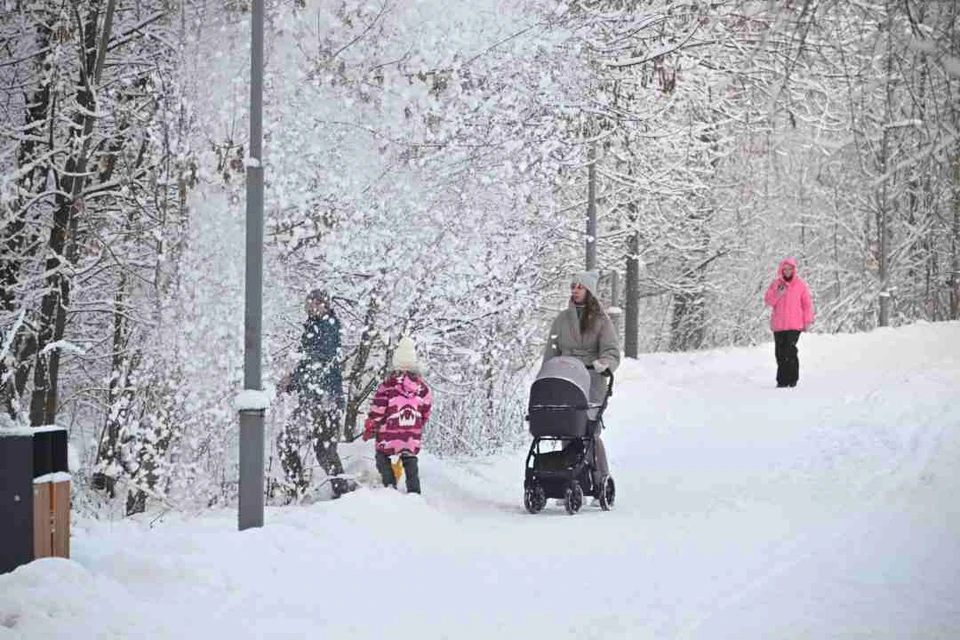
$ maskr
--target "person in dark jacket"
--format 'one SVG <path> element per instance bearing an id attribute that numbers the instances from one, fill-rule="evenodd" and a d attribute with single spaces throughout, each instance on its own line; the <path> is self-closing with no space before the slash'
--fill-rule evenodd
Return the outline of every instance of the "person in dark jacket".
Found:
<path id="1" fill-rule="evenodd" d="M 341 325 L 331 306 L 328 294 L 321 289 L 310 291 L 305 303 L 307 317 L 300 340 L 300 359 L 293 372 L 282 379 L 279 386 L 280 392 L 298 392 L 299 404 L 288 424 L 278 438 L 279 458 L 287 480 L 298 494 L 305 491 L 309 481 L 298 450 L 305 440 L 312 442 L 318 463 L 330 478 L 334 499 L 353 488 L 342 476 L 343 467 L 337 451 L 344 408 L 340 358 L 341 336 Z"/>

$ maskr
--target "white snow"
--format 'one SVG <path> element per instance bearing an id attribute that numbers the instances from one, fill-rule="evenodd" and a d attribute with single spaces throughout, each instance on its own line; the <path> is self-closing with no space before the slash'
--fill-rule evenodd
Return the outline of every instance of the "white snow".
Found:
<path id="1" fill-rule="evenodd" d="M 67 444 L 67 461 L 69 470 L 77 471 L 81 469 L 81 459 L 80 454 L 76 447 L 69 443 Z"/>
<path id="2" fill-rule="evenodd" d="M 60 426 L 53 424 L 55 425 L 45 425 L 37 427 L 31 429 L 33 433 L 44 433 L 49 432 L 68 431 L 65 427 Z"/>
<path id="3" fill-rule="evenodd" d="M 26 314 L 26 309 L 22 309 L 12 327 L 7 331 L 2 344 L 0 347 L 0 361 L 6 358 L 13 340 L 22 324 Z"/>
<path id="4" fill-rule="evenodd" d="M 34 429 L 29 427 L 4 427 L 0 429 L 0 437 L 32 437 L 34 433 Z"/>
<path id="5" fill-rule="evenodd" d="M 421 455 L 423 497 L 366 486 L 336 501 L 267 510 L 265 528 L 237 533 L 235 510 L 210 511 L 198 516 L 160 512 L 122 521 L 73 520 L 72 560 L 43 559 L 0 577 L 0 638 L 454 638 L 460 640 L 540 638 L 960 638 L 960 322 L 917 325 L 857 335 L 804 335 L 800 341 L 801 381 L 795 389 L 774 389 L 772 345 L 697 353 L 645 355 L 620 367 L 604 435 L 618 486 L 617 506 L 607 514 L 589 505 L 572 518 L 554 504 L 531 516 L 520 506 L 524 450 L 489 458 L 456 461 Z M 347 466 L 365 480 L 371 478 L 371 443 L 343 445 Z"/>
<path id="6" fill-rule="evenodd" d="M 41 356 L 58 349 L 63 351 L 70 352 L 77 354 L 82 354 L 85 352 L 81 347 L 66 340 L 61 340 L 52 342 L 45 346 L 40 352 Z"/>
<path id="7" fill-rule="evenodd" d="M 67 472 L 55 472 L 53 473 L 47 474 L 34 478 L 33 483 L 34 484 L 57 483 L 71 480 L 71 474 Z"/>
<path id="8" fill-rule="evenodd" d="M 237 411 L 254 410 L 265 410 L 269 408 L 271 399 L 269 394 L 264 390 L 245 389 L 236 396 L 234 400 L 234 406 Z"/>
<path id="9" fill-rule="evenodd" d="M 0 427 L 0 437 L 5 436 L 33 436 L 34 434 L 41 433 L 61 431 L 66 431 L 66 428 L 55 425 L 44 425 L 46 426 L 32 427 L 15 427 Z"/>

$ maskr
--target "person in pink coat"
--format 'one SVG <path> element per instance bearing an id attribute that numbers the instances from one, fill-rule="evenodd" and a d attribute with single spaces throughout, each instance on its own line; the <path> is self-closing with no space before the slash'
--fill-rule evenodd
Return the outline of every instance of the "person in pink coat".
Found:
<path id="1" fill-rule="evenodd" d="M 795 387 L 799 378 L 799 363 L 797 345 L 801 332 L 808 330 L 815 320 L 814 310 L 808 286 L 797 274 L 797 262 L 789 256 L 780 263 L 776 277 L 767 289 L 764 299 L 765 304 L 772 308 L 771 323 L 775 344 L 775 355 L 777 363 L 777 387 Z"/>
<path id="2" fill-rule="evenodd" d="M 421 490 L 417 455 L 420 450 L 423 429 L 429 419 L 432 407 L 432 392 L 419 373 L 421 368 L 416 356 L 415 343 L 411 337 L 402 337 L 393 356 L 393 370 L 378 388 L 371 403 L 363 436 L 364 441 L 375 438 L 375 462 L 384 486 L 396 487 L 396 479 L 393 472 L 391 456 L 398 455 L 406 477 L 407 492 L 420 494 Z"/>

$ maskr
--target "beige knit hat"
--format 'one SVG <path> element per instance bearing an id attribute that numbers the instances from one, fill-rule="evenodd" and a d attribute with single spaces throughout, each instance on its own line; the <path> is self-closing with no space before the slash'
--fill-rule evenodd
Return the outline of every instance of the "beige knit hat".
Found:
<path id="1" fill-rule="evenodd" d="M 400 340 L 393 355 L 393 369 L 399 371 L 410 371 L 419 372 L 420 366 L 416 354 L 416 346 L 414 340 L 408 336 L 404 336 Z"/>

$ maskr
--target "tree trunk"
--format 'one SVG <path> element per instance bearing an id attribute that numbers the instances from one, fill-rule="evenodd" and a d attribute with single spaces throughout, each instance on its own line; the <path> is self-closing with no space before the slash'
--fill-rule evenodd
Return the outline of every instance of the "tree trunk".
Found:
<path id="1" fill-rule="evenodd" d="M 102 470 L 110 467 L 117 461 L 118 443 L 120 426 L 126 418 L 126 410 L 119 401 L 124 394 L 127 378 L 125 363 L 125 356 L 127 349 L 127 318 L 123 308 L 124 304 L 126 276 L 122 273 L 116 290 L 114 305 L 114 329 L 111 374 L 108 388 L 107 403 L 108 411 L 101 436 L 97 454 L 97 466 L 99 470 L 95 472 L 92 481 L 94 488 L 107 491 L 112 498 L 115 493 L 115 478 Z"/>
<path id="2" fill-rule="evenodd" d="M 878 324 L 882 327 L 888 326 L 890 322 L 892 300 L 890 296 L 890 251 L 892 239 L 892 216 L 887 173 L 889 162 L 892 130 L 886 125 L 892 121 L 893 99 L 893 84 L 891 78 L 893 67 L 893 12 L 889 0 L 887 4 L 886 39 L 885 85 L 886 93 L 882 138 L 879 160 L 879 173 L 882 179 L 881 188 L 878 197 L 878 214 L 877 227 L 879 250 L 879 265 L 880 295 Z"/>
<path id="3" fill-rule="evenodd" d="M 705 332 L 704 322 L 705 318 L 705 307 L 702 289 L 697 288 L 692 290 L 678 292 L 674 294 L 674 304 L 671 328 L 670 351 L 686 351 L 699 349 L 703 343 Z M 692 274 L 690 285 L 695 285 L 692 280 L 696 278 L 696 274 Z"/>
<path id="4" fill-rule="evenodd" d="M 588 198 L 586 222 L 586 252 L 585 263 L 587 271 L 597 269 L 597 224 L 596 201 L 596 153 L 595 144 L 591 142 L 588 147 Z"/>
<path id="5" fill-rule="evenodd" d="M 960 142 L 955 147 L 953 159 L 953 168 L 952 201 L 953 209 L 952 232 L 950 240 L 950 251 L 949 304 L 951 320 L 960 320 Z M 951 26 L 951 39 L 952 49 L 954 53 L 960 52 L 960 8 L 955 4 L 953 8 L 953 12 L 948 21 Z M 952 119 L 955 131 L 960 125 L 960 108 L 953 99 Z"/>
<path id="6" fill-rule="evenodd" d="M 354 357 L 350 374 L 348 378 L 348 398 L 344 423 L 344 439 L 348 441 L 354 440 L 357 435 L 357 421 L 361 405 L 374 390 L 377 383 L 377 377 L 370 375 L 367 364 L 376 337 L 375 326 L 376 318 L 379 312 L 379 306 L 376 295 L 372 295 L 364 319 L 364 328 Z"/>
<path id="7" fill-rule="evenodd" d="M 78 25 L 85 34 L 76 101 L 81 107 L 73 117 L 74 131 L 83 131 L 80 135 L 71 135 L 71 148 L 76 150 L 68 159 L 59 183 L 49 240 L 47 244 L 49 257 L 46 263 L 44 287 L 46 291 L 41 302 L 34 379 L 34 389 L 31 401 L 30 420 L 33 425 L 52 424 L 55 420 L 58 402 L 60 348 L 50 346 L 63 339 L 69 302 L 71 279 L 65 271 L 76 261 L 75 229 L 83 207 L 82 193 L 87 182 L 86 176 L 89 145 L 96 112 L 94 89 L 99 71 L 97 30 L 100 12 L 98 6 L 93 5 L 83 25 Z M 115 0 L 108 0 L 107 15 L 100 44 L 104 52 L 110 36 L 110 20 Z"/>
<path id="8" fill-rule="evenodd" d="M 954 160 L 953 175 L 954 180 L 953 189 L 953 216 L 951 248 L 950 304 L 950 320 L 960 320 L 960 144 L 957 149 Z"/>
<path id="9" fill-rule="evenodd" d="M 15 292 L 19 283 L 23 263 L 35 256 L 39 245 L 35 232 L 28 227 L 30 197 L 22 195 L 9 206 L 13 215 L 0 231 L 0 314 L 15 313 L 16 301 Z M 3 411 L 13 418 L 16 412 L 14 403 L 24 392 L 30 371 L 31 360 L 35 352 L 36 338 L 28 326 L 23 326 L 17 335 L 12 337 L 10 350 L 13 357 L 0 359 L 0 401 Z M 36 162 L 41 153 L 39 138 L 53 114 L 53 95 L 50 83 L 44 83 L 31 94 L 26 105 L 25 123 L 17 152 L 17 166 L 22 168 Z M 17 194 L 38 194 L 47 190 L 48 163 L 40 161 L 17 179 Z M 37 24 L 36 48 L 45 51 L 50 45 L 52 20 L 40 20 Z M 9 338 L 0 331 L 0 341 Z M 12 360 L 12 367 L 6 364 Z"/>

